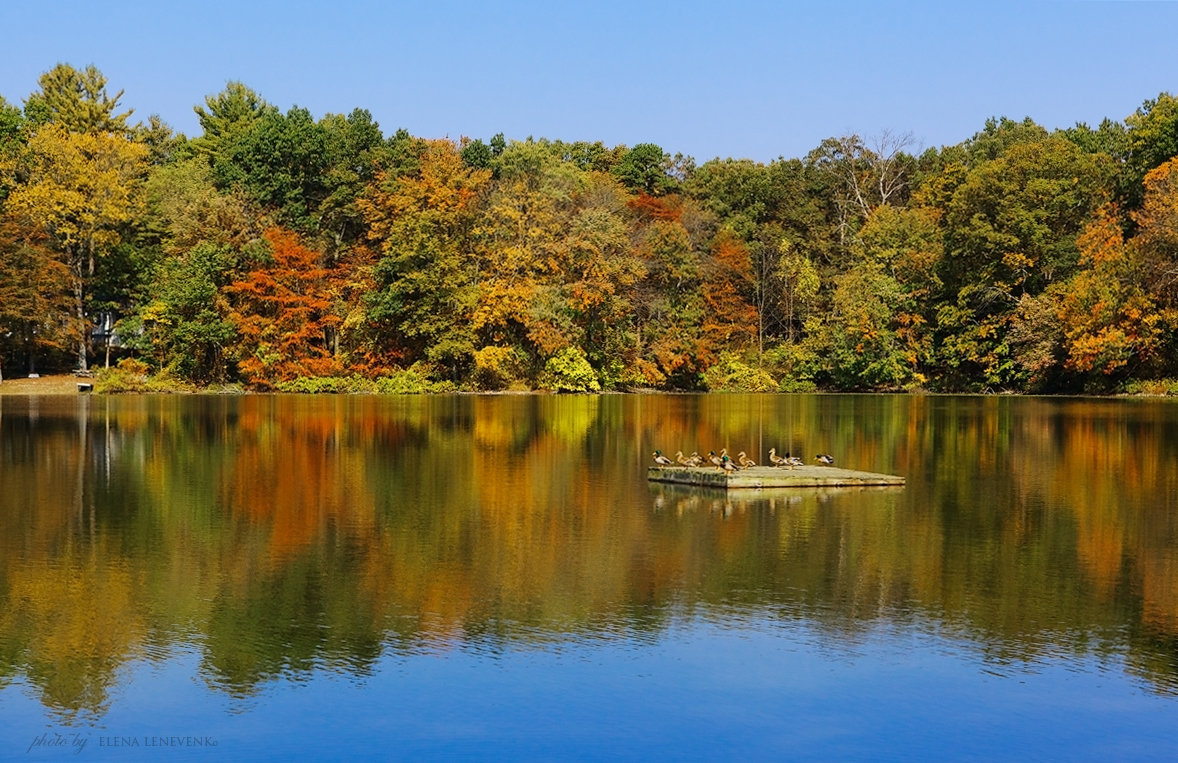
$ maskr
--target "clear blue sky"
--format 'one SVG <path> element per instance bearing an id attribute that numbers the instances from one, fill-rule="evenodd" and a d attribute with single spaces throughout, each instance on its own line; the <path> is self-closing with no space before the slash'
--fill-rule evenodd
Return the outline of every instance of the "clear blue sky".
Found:
<path id="1" fill-rule="evenodd" d="M 539 137 L 632 145 L 649 141 L 703 161 L 718 156 L 769 160 L 803 155 L 829 136 L 911 131 L 917 148 L 959 143 L 981 129 L 989 116 L 1030 117 L 1050 128 L 1122 118 L 1162 91 L 1178 92 L 1178 3 L 1064 0 L 1018 3 L 785 2 L 753 0 L 467 2 L 403 0 L 211 0 L 182 4 L 161 0 L 4 0 L 0 5 L 0 95 L 18 106 L 37 86 L 38 76 L 60 62 L 97 65 L 137 120 L 157 113 L 178 132 L 200 134 L 193 107 L 234 79 L 242 81 L 283 110 L 299 104 L 318 116 L 366 107 L 388 135 L 402 127 L 422 137 Z"/>

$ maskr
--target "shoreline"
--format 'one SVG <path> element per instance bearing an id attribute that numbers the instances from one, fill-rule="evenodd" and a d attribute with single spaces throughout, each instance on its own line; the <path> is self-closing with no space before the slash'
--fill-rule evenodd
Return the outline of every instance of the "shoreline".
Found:
<path id="1" fill-rule="evenodd" d="M 93 383 L 93 378 L 58 373 L 41 376 L 37 378 L 19 377 L 5 377 L 0 384 L 0 396 L 60 396 L 80 394 L 78 383 Z M 1031 393 L 979 393 L 975 392 L 935 393 L 926 391 L 849 393 L 824 390 L 816 390 L 800 394 L 836 395 L 840 394 L 929 395 L 1020 397 L 1073 398 L 1077 397 L 1150 399 L 1164 399 L 1175 396 L 1162 394 L 1128 393 L 1119 393 L 1103 395 Z M 541 390 L 461 391 L 447 394 L 510 395 L 596 394 L 601 395 L 623 394 L 628 395 L 661 394 L 759 394 L 755 393 L 733 393 L 724 391 L 706 392 L 676 392 L 642 389 L 627 391 L 616 391 L 593 393 L 557 393 Z M 267 394 L 237 388 L 232 390 L 196 389 L 178 389 L 170 390 L 164 394 L 191 394 L 242 395 Z M 313 394 L 340 395 L 373 393 L 341 392 L 322 392 L 318 393 L 277 393 L 302 395 Z M 110 392 L 105 394 L 144 394 L 140 392 L 128 391 L 124 392 Z M 425 395 L 437 393 L 421 392 L 410 394 Z M 791 393 L 760 393 L 765 394 L 795 394 Z"/>
<path id="2" fill-rule="evenodd" d="M 0 384 L 0 395 L 78 395 L 78 383 L 94 382 L 91 378 L 76 377 L 71 374 L 51 374 L 36 378 L 20 377 L 6 377 Z"/>

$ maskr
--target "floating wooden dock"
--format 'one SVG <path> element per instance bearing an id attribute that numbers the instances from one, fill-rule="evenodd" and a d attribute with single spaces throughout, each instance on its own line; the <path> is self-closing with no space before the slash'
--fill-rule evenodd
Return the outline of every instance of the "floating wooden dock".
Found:
<path id="1" fill-rule="evenodd" d="M 733 472 L 727 472 L 715 467 L 651 466 L 648 470 L 648 481 L 714 488 L 731 489 L 795 487 L 888 486 L 905 485 L 905 477 L 853 470 L 829 466 L 815 466 L 805 465 L 793 468 L 765 466 L 752 467 Z"/>

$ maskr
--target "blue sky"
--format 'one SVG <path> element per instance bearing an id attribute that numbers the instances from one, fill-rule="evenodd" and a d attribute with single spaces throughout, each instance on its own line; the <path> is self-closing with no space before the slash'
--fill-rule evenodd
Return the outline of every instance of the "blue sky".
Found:
<path id="1" fill-rule="evenodd" d="M 138 120 L 157 113 L 178 132 L 200 134 L 193 107 L 234 79 L 244 82 L 278 107 L 305 106 L 316 116 L 368 108 L 387 135 L 402 127 L 422 137 L 539 137 L 632 145 L 649 141 L 702 162 L 717 156 L 769 160 L 803 155 L 828 136 L 911 132 L 915 148 L 955 144 L 980 130 L 989 116 L 1030 117 L 1050 128 L 1125 116 L 1162 91 L 1178 92 L 1178 3 L 1062 0 L 1023 3 L 771 2 L 752 0 L 657 2 L 487 2 L 327 0 L 213 0 L 183 4 L 160 1 L 5 0 L 0 6 L 0 95 L 16 105 L 37 88 L 37 77 L 59 62 L 98 66 Z"/>

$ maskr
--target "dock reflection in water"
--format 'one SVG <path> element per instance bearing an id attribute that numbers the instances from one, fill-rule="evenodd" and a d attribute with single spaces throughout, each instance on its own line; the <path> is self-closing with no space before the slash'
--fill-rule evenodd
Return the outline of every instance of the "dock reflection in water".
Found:
<path id="1" fill-rule="evenodd" d="M 825 505 L 838 498 L 849 498 L 867 493 L 881 497 L 890 495 L 895 496 L 903 492 L 904 486 L 827 486 L 748 488 L 734 489 L 655 482 L 649 484 L 654 512 L 660 513 L 669 511 L 679 515 L 703 511 L 730 517 L 734 512 L 765 511 L 771 516 L 783 509 L 806 506 L 813 508 Z"/>

